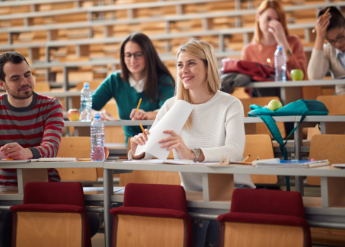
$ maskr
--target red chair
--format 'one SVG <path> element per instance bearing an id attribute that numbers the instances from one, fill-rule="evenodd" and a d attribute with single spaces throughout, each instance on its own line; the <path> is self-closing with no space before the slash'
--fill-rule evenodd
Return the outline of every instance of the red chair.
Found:
<path id="1" fill-rule="evenodd" d="M 239 246 L 244 247 L 255 247 L 259 246 L 272 247 L 280 246 L 278 247 L 298 246 L 311 247 L 310 230 L 309 226 L 305 218 L 305 214 L 301 195 L 297 192 L 292 192 L 272 190 L 246 189 L 235 189 L 232 196 L 230 213 L 221 215 L 216 219 L 221 223 L 220 246 L 225 247 L 230 246 L 235 247 Z"/>
<path id="2" fill-rule="evenodd" d="M 192 236 L 191 220 L 188 214 L 185 192 L 183 187 L 178 185 L 169 185 L 139 184 L 129 183 L 125 188 L 124 200 L 123 207 L 111 209 L 110 212 L 113 216 L 114 225 L 113 226 L 113 246 L 138 246 L 139 241 L 142 246 L 158 247 L 162 246 L 169 247 L 188 246 L 193 247 Z"/>
<path id="3" fill-rule="evenodd" d="M 25 184 L 23 205 L 14 206 L 10 208 L 13 215 L 12 247 L 57 246 L 70 246 L 91 247 L 91 241 L 89 225 L 85 204 L 82 186 L 79 182 L 33 182 Z"/>

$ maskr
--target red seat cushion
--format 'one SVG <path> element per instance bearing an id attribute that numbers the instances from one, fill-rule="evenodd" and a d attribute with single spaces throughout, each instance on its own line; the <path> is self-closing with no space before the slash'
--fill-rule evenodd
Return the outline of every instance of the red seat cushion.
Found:
<path id="1" fill-rule="evenodd" d="M 150 208 L 173 209 L 178 210 L 183 212 L 187 212 L 187 208 L 186 197 L 185 192 L 183 187 L 178 185 L 166 185 L 146 184 L 142 184 L 128 183 L 125 189 L 124 202 L 124 207 L 137 207 Z"/>
<path id="2" fill-rule="evenodd" d="M 193 246 L 191 220 L 188 214 L 186 198 L 185 192 L 183 187 L 178 185 L 168 185 L 146 184 L 139 184 L 129 183 L 125 189 L 124 202 L 123 207 L 111 209 L 110 211 L 113 215 L 114 227 L 116 223 L 116 215 L 131 215 L 142 216 L 159 217 L 183 219 L 186 223 L 186 234 L 187 238 L 186 240 L 187 246 L 191 247 Z M 115 239 L 113 235 L 113 241 Z"/>

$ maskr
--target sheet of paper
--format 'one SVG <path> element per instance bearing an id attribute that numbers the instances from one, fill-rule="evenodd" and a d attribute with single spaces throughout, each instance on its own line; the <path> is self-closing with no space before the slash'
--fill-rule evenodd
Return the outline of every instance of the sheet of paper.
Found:
<path id="1" fill-rule="evenodd" d="M 170 136 L 169 134 L 164 134 L 163 131 L 168 130 L 172 130 L 179 135 L 181 131 L 192 111 L 193 106 L 187 102 L 182 100 L 178 100 L 173 106 L 154 127 L 150 129 L 150 134 L 148 140 L 145 145 L 140 145 L 137 147 L 135 155 L 138 155 L 144 152 L 151 154 L 159 159 L 163 160 L 167 159 L 170 152 L 165 149 L 160 147 L 162 144 L 157 143 L 164 138 Z"/>

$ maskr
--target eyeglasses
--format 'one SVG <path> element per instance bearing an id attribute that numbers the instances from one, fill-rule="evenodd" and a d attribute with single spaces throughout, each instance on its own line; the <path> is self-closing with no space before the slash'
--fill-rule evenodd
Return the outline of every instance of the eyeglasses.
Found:
<path id="1" fill-rule="evenodd" d="M 144 53 L 142 52 L 136 52 L 132 54 L 130 53 L 123 54 L 123 55 L 125 59 L 126 60 L 130 60 L 133 55 L 135 60 L 139 60 L 143 58 L 144 57 Z"/>
<path id="2" fill-rule="evenodd" d="M 345 39 L 345 35 L 344 34 L 334 40 L 327 40 L 329 44 L 330 43 L 332 45 L 334 45 L 336 43 L 342 43 Z M 344 33 L 345 29 L 345 27 L 343 31 Z"/>

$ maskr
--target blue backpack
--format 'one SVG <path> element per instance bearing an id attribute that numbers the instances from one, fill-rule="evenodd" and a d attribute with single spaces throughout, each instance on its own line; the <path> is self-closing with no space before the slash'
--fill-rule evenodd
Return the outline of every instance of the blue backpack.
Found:
<path id="1" fill-rule="evenodd" d="M 272 111 L 264 107 L 256 105 L 251 105 L 250 107 L 251 111 L 247 114 L 251 117 L 260 117 L 264 123 L 265 123 L 273 137 L 279 144 L 281 152 L 285 160 L 287 159 L 287 152 L 285 146 L 289 137 L 291 136 L 298 127 L 301 122 L 303 122 L 304 118 L 308 115 L 328 115 L 329 112 L 325 105 L 321 102 L 316 100 L 305 100 L 301 99 L 290 103 L 281 108 L 276 111 Z M 300 123 L 287 135 L 285 143 L 274 119 L 272 117 L 274 116 L 301 116 Z"/>

